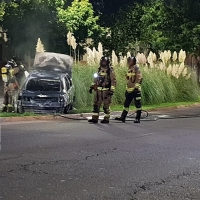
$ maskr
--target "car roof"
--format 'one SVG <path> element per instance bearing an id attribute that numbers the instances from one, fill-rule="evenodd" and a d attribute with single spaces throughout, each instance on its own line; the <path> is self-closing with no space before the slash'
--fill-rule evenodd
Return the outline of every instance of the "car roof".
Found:
<path id="1" fill-rule="evenodd" d="M 64 76 L 66 75 L 68 75 L 60 72 L 55 72 L 44 70 L 35 70 L 31 72 L 29 76 L 29 79 L 34 78 L 51 78 L 55 80 L 55 79 L 59 79 Z"/>

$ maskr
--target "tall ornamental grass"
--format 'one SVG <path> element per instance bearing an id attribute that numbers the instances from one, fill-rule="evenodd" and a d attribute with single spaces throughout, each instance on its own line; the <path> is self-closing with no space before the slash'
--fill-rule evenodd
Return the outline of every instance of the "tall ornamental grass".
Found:
<path id="1" fill-rule="evenodd" d="M 156 68 L 149 68 L 142 66 L 140 68 L 143 74 L 142 93 L 142 101 L 144 105 L 150 105 L 170 102 L 191 101 L 198 101 L 199 89 L 197 81 L 194 73 L 191 73 L 189 78 L 187 80 L 182 74 L 178 78 L 167 74 L 166 71 L 160 70 Z M 93 73 L 97 72 L 98 66 L 88 66 L 74 65 L 73 78 L 76 89 L 76 98 L 75 107 L 78 109 L 86 109 L 93 105 L 93 99 L 94 95 L 90 95 L 88 91 L 93 80 Z M 115 93 L 112 101 L 114 105 L 122 105 L 124 101 L 125 97 L 126 80 L 125 76 L 127 71 L 127 67 L 116 67 L 114 68 L 117 80 L 117 85 Z"/>

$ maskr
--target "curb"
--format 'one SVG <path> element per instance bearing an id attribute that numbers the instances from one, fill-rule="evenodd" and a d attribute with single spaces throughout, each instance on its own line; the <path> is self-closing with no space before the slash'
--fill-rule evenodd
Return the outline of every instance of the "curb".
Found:
<path id="1" fill-rule="evenodd" d="M 54 115 L 50 115 L 32 116 L 12 117 L 1 117 L 0 119 L 0 123 L 17 122 L 37 121 L 44 121 L 59 120 L 63 120 L 81 119 L 79 120 L 84 119 L 88 117 L 91 117 L 92 113 L 82 113 L 78 114 L 72 114 L 62 115 L 66 117 L 66 118 L 61 117 L 63 116 Z M 147 111 L 153 114 L 156 113 L 161 113 L 165 111 L 170 111 L 178 109 L 185 109 L 189 108 L 196 107 L 200 106 L 200 103 L 194 103 L 194 104 L 187 106 L 189 105 L 171 106 L 173 107 L 159 108 L 150 109 Z M 113 110 L 112 115 L 120 115 L 121 113 L 121 111 L 114 111 Z M 101 111 L 100 116 L 102 116 L 105 114 L 102 112 Z M 135 111 L 131 111 L 129 112 L 133 112 Z M 69 119 L 66 119 L 67 118 Z"/>

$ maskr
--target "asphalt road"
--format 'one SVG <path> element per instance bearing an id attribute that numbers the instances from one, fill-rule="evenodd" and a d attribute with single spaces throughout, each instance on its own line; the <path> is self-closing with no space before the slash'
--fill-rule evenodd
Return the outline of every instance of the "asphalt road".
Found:
<path id="1" fill-rule="evenodd" d="M 200 118 L 193 118 L 191 119 L 181 119 L 150 121 L 143 122 L 140 124 L 134 124 L 131 122 L 124 124 L 112 122 L 110 125 L 89 125 L 83 121 L 30 122 L 22 124 L 2 125 L 2 132 L 0 158 L 0 199 L 7 200 L 116 200 L 200 200 Z"/>

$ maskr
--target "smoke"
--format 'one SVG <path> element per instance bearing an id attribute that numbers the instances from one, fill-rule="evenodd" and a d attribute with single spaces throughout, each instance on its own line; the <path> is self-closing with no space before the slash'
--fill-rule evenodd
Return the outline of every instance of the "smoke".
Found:
<path id="1" fill-rule="evenodd" d="M 15 104 L 17 102 L 17 98 L 18 98 L 20 92 L 24 85 L 26 80 L 29 73 L 25 70 L 25 72 L 24 70 L 22 74 L 22 72 L 17 75 L 16 78 L 18 85 L 19 88 L 16 90 L 14 90 L 14 94 L 13 95 L 15 100 Z M 15 106 L 16 108 L 16 105 Z"/>

